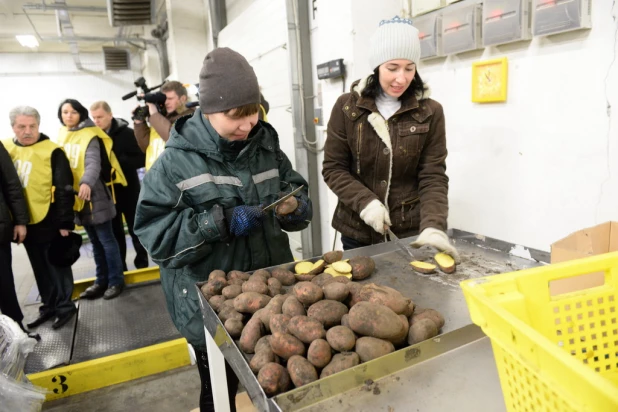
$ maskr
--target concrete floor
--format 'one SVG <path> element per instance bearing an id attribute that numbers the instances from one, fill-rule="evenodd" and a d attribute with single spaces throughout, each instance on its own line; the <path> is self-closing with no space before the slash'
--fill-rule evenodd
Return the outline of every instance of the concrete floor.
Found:
<path id="1" fill-rule="evenodd" d="M 84 411 L 116 412 L 125 411 L 138 412 L 142 411 L 155 412 L 174 411 L 179 412 L 190 411 L 198 407 L 199 403 L 200 384 L 198 372 L 196 366 L 188 366 L 183 368 L 98 390 L 76 395 L 44 404 L 43 411 L 79 412 Z M 38 293 L 33 289 L 36 285 L 30 264 L 24 246 L 13 245 L 13 269 L 17 294 L 25 317 L 24 324 L 36 318 L 39 304 L 34 302 Z M 73 265 L 74 279 L 80 279 L 94 277 L 95 267 L 90 244 L 86 244 L 82 247 L 80 259 Z M 134 269 L 133 260 L 135 253 L 133 249 L 130 237 L 127 237 L 127 263 L 130 270 Z"/>

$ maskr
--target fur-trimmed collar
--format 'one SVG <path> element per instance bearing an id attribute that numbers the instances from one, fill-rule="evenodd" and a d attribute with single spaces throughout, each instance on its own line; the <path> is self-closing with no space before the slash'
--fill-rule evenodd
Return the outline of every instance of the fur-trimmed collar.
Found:
<path id="1" fill-rule="evenodd" d="M 393 155 L 392 144 L 389 132 L 388 124 L 379 111 L 373 111 L 368 116 L 367 120 L 374 130 L 380 139 L 389 150 L 389 170 L 385 197 L 382 203 L 387 206 L 392 178 L 393 160 Z M 366 76 L 358 81 L 358 83 L 352 85 L 351 90 L 361 96 L 362 91 L 366 88 L 369 76 Z M 424 91 L 415 95 L 417 102 L 428 99 L 431 93 L 429 86 L 425 85 Z"/>
<path id="2" fill-rule="evenodd" d="M 368 75 L 363 78 L 362 77 L 357 85 L 353 86 L 352 91 L 358 93 L 359 97 L 361 95 L 362 91 L 366 88 L 368 80 L 371 75 Z M 427 99 L 431 96 L 431 90 L 429 86 L 425 83 L 423 93 L 417 92 L 415 97 L 419 101 Z"/>
<path id="3" fill-rule="evenodd" d="M 386 192 L 383 204 L 388 206 L 388 200 L 390 192 L 390 188 L 392 179 L 393 159 L 393 155 L 392 144 L 387 123 L 380 113 L 377 111 L 369 114 L 367 119 L 369 123 L 373 128 L 378 136 L 389 150 L 389 171 Z M 366 76 L 360 80 L 357 84 L 352 86 L 352 92 L 356 92 L 360 96 L 363 90 L 366 88 L 369 76 Z M 431 93 L 429 87 L 425 85 L 424 92 L 415 94 L 416 100 L 419 102 L 425 99 L 428 99 Z"/>

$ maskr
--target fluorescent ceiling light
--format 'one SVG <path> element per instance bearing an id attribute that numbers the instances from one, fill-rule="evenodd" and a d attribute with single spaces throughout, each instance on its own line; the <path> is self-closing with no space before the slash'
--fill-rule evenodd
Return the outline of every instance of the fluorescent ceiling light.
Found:
<path id="1" fill-rule="evenodd" d="M 16 38 L 23 47 L 34 48 L 38 47 L 39 43 L 35 36 L 31 35 L 15 35 Z"/>

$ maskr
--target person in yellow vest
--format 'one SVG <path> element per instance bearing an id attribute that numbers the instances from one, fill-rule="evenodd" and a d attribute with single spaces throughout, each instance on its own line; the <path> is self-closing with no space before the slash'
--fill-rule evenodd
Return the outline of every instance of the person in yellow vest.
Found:
<path id="1" fill-rule="evenodd" d="M 27 228 L 28 235 L 24 243 L 34 274 L 42 301 L 38 318 L 27 324 L 28 328 L 34 328 L 55 317 L 52 328 L 56 329 L 66 324 L 76 314 L 76 308 L 71 299 L 73 291 L 73 274 L 70 266 L 56 264 L 53 254 L 50 250 L 52 243 L 58 241 L 59 237 L 68 237 L 74 228 L 73 215 L 74 195 L 70 192 L 56 189 L 73 185 L 73 176 L 67 159 L 61 147 L 51 141 L 49 137 L 39 132 L 40 116 L 36 109 L 26 106 L 21 106 L 10 110 L 9 117 L 15 136 L 2 141 L 12 160 L 20 180 L 28 207 L 29 221 Z"/>
<path id="2" fill-rule="evenodd" d="M 93 253 L 96 265 L 96 282 L 80 295 L 81 298 L 94 299 L 102 296 L 106 299 L 116 298 L 124 289 L 124 278 L 120 250 L 112 229 L 112 220 L 116 215 L 113 190 L 113 183 L 127 185 L 121 168 L 112 150 L 112 141 L 88 116 L 88 111 L 79 101 L 72 99 L 66 99 L 59 106 L 58 117 L 63 125 L 60 129 L 57 142 L 63 146 L 71 167 L 74 180 L 73 190 L 76 195 L 74 208 L 75 214 L 75 223 L 84 227 L 93 246 Z"/>
<path id="3" fill-rule="evenodd" d="M 140 148 L 146 155 L 146 171 L 150 168 L 163 151 L 169 136 L 172 125 L 177 119 L 183 116 L 193 114 L 195 108 L 187 108 L 186 105 L 188 97 L 187 91 L 183 84 L 177 81 L 168 81 L 159 90 L 166 95 L 165 107 L 167 112 L 166 117 L 159 113 L 156 105 L 152 103 L 148 103 L 149 111 L 149 125 L 144 121 L 134 119 L 134 131 L 136 139 Z"/>

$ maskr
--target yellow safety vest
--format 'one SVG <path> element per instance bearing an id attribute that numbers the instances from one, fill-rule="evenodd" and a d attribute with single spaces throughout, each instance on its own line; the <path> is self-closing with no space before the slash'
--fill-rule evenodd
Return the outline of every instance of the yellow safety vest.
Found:
<path id="1" fill-rule="evenodd" d="M 113 143 L 112 139 L 101 129 L 95 126 L 86 127 L 75 131 L 69 131 L 66 126 L 60 128 L 58 139 L 58 143 L 63 146 L 68 158 L 73 174 L 75 191 L 79 191 L 80 180 L 85 172 L 85 156 L 88 145 L 93 138 L 98 137 L 103 143 L 112 168 L 111 175 L 113 179 L 109 182 L 104 183 L 111 188 L 113 197 L 115 203 L 115 195 L 113 191 L 113 184 L 120 184 L 127 187 L 126 180 L 114 152 L 112 151 Z M 76 196 L 75 198 L 74 211 L 80 211 L 83 209 L 85 202 Z"/>
<path id="2" fill-rule="evenodd" d="M 1 140 L 11 157 L 22 185 L 29 211 L 30 218 L 29 225 L 40 223 L 47 215 L 49 210 L 50 204 L 54 202 L 54 196 L 53 175 L 51 161 L 51 157 L 54 150 L 59 148 L 62 150 L 59 146 L 49 140 L 44 140 L 36 143 L 30 146 L 20 146 L 14 143 L 13 138 Z"/>
<path id="3" fill-rule="evenodd" d="M 146 154 L 146 158 L 145 167 L 147 171 L 149 170 L 160 155 L 161 155 L 165 148 L 165 142 L 155 129 L 151 125 L 150 129 L 149 144 L 147 148 Z"/>

